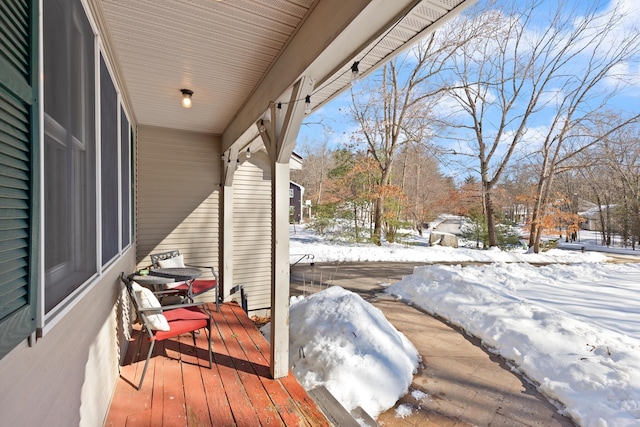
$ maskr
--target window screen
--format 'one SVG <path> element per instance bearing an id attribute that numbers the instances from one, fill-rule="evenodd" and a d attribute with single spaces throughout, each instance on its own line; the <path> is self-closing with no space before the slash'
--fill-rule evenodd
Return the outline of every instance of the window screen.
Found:
<path id="1" fill-rule="evenodd" d="M 48 312 L 96 272 L 96 179 L 94 35 L 79 0 L 48 0 L 43 3 L 44 27 L 44 67 L 45 123 L 44 154 L 45 242 L 44 254 L 45 272 L 45 311 Z"/>

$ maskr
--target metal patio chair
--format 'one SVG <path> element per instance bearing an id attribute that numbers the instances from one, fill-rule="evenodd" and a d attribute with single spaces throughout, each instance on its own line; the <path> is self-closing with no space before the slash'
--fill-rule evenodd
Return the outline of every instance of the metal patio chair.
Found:
<path id="1" fill-rule="evenodd" d="M 198 278 L 174 287 L 171 289 L 184 292 L 190 301 L 193 301 L 193 298 L 208 291 L 214 290 L 215 296 L 216 311 L 219 312 L 219 285 L 218 277 L 213 266 L 201 266 L 185 264 L 180 255 L 179 249 L 149 255 L 154 269 L 160 268 L 162 264 L 169 261 L 171 266 L 176 267 L 191 267 L 203 270 L 210 270 L 214 279 L 202 279 Z M 170 262 L 174 260 L 176 262 Z"/>
<path id="2" fill-rule="evenodd" d="M 175 337 L 190 332 L 193 339 L 194 349 L 197 355 L 197 348 L 195 332 L 205 327 L 208 331 L 208 356 L 209 368 L 212 369 L 212 328 L 213 322 L 211 314 L 204 308 L 203 304 L 191 303 L 165 306 L 161 306 L 159 302 L 151 290 L 143 287 L 131 280 L 122 273 L 121 280 L 126 287 L 129 295 L 134 304 L 139 320 L 147 334 L 150 344 L 143 371 L 137 390 L 141 389 L 148 366 L 156 341 L 160 341 Z"/>

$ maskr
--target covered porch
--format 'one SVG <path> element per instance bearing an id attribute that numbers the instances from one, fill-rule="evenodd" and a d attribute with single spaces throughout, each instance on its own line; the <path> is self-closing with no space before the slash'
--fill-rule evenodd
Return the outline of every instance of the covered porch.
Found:
<path id="1" fill-rule="evenodd" d="M 197 336 L 197 351 L 193 350 L 193 342 L 189 334 L 181 336 L 179 340 L 160 341 L 156 344 L 142 388 L 138 391 L 135 386 L 139 380 L 150 343 L 138 328 L 134 329 L 106 421 L 104 426 L 154 426 L 158 425 L 239 426 L 326 426 L 330 424 L 314 402 L 291 373 L 279 379 L 272 379 L 269 368 L 270 349 L 268 343 L 244 311 L 235 303 L 221 304 L 220 312 L 216 312 L 213 303 L 208 307 L 214 318 L 213 339 L 214 364 L 211 370 L 207 366 L 207 338 L 204 331 Z"/>
<path id="2" fill-rule="evenodd" d="M 272 316 L 270 373 L 275 378 L 288 373 L 289 196 L 290 162 L 300 127 L 306 114 L 321 107 L 350 87 L 352 78 L 367 75 L 445 23 L 474 1 L 470 0 L 372 0 L 360 1 L 326 0 L 230 2 L 128 2 L 105 0 L 99 4 L 101 20 L 113 50 L 114 61 L 125 85 L 135 121 L 136 219 L 136 268 L 146 267 L 149 254 L 180 248 L 189 264 L 213 265 L 220 276 L 220 293 L 226 302 L 231 298 L 229 290 L 241 284 L 247 292 L 248 311 Z M 190 108 L 182 108 L 178 99 L 184 89 L 190 94 Z"/>

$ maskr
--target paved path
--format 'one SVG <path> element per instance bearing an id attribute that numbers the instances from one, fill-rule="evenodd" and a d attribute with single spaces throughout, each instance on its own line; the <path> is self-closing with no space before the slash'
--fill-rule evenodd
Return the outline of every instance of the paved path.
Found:
<path id="1" fill-rule="evenodd" d="M 386 318 L 415 345 L 422 357 L 422 366 L 414 377 L 409 394 L 404 397 L 392 408 L 378 417 L 379 424 L 386 426 L 436 426 L 440 427 L 465 426 L 574 426 L 570 420 L 559 415 L 554 407 L 528 383 L 510 371 L 503 360 L 485 351 L 477 340 L 467 337 L 444 322 L 403 303 L 379 294 L 383 284 L 393 283 L 412 272 L 416 263 L 372 263 L 318 264 L 312 267 L 308 265 L 295 265 L 291 271 L 291 295 L 316 292 L 328 286 L 337 285 L 358 293 L 385 313 Z M 396 409 L 402 404 L 412 406 L 411 415 L 401 418 L 396 415 Z"/>

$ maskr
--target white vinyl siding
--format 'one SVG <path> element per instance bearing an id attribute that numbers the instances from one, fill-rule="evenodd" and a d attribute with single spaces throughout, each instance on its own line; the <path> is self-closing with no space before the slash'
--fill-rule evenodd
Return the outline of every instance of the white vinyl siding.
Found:
<path id="1" fill-rule="evenodd" d="M 149 254 L 178 248 L 188 264 L 214 266 L 219 275 L 220 176 L 221 176 L 220 138 L 201 133 L 142 126 L 138 130 L 136 163 L 137 181 L 137 258 L 139 268 L 150 265 Z"/>
<path id="2" fill-rule="evenodd" d="M 243 284 L 248 300 L 248 311 L 270 309 L 271 291 L 271 265 L 272 261 L 271 242 L 271 232 L 272 228 L 271 219 L 272 206 L 271 201 L 271 173 L 266 155 L 262 152 L 258 152 L 247 162 L 242 163 L 235 172 L 234 181 L 233 229 L 234 237 L 233 259 L 234 273 L 234 285 Z"/>
<path id="3" fill-rule="evenodd" d="M 110 270 L 101 276 L 94 287 L 67 312 L 51 330 L 32 347 L 28 347 L 26 339 L 0 361 L 0 377 L 3 385 L 0 402 L 1 426 L 102 426 L 118 376 L 118 356 L 124 356 L 125 344 L 129 337 L 125 336 L 128 326 L 122 323 L 128 313 L 120 311 L 124 305 L 115 303 L 121 296 L 118 276 L 121 271 L 133 271 L 133 248 L 110 265 Z"/>

